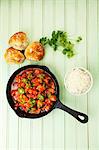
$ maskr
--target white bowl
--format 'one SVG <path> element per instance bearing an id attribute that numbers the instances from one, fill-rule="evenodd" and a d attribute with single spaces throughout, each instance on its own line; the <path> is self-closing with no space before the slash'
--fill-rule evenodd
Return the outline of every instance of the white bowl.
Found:
<path id="1" fill-rule="evenodd" d="M 91 89 L 93 85 L 93 78 L 90 72 L 86 69 L 82 67 L 77 67 L 73 68 L 68 74 L 65 74 L 64 83 L 66 89 L 71 95 L 80 96 L 88 93 Z M 72 72 L 73 71 L 76 69 L 80 69 L 85 71 L 83 72 L 86 72 L 90 78 L 90 87 L 89 85 L 88 89 L 85 89 L 87 90 L 79 94 L 78 92 L 78 94 L 76 93 L 71 92 L 68 88 L 67 85 L 67 78 Z"/>

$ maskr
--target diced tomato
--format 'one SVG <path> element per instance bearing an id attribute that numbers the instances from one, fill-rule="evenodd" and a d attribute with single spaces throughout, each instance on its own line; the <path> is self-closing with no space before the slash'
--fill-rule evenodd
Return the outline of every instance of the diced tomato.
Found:
<path id="1" fill-rule="evenodd" d="M 34 85 L 35 87 L 36 85 L 36 87 L 40 85 L 40 83 L 39 82 L 35 82 Z"/>
<path id="2" fill-rule="evenodd" d="M 42 79 L 38 78 L 37 81 L 37 82 L 42 83 Z"/>
<path id="3" fill-rule="evenodd" d="M 24 106 L 28 108 L 32 105 L 28 103 L 25 103 Z"/>
<path id="4" fill-rule="evenodd" d="M 37 95 L 38 94 L 37 90 L 32 90 L 33 95 Z"/>
<path id="5" fill-rule="evenodd" d="M 27 93 L 29 89 L 30 88 L 25 88 L 25 93 Z"/>
<path id="6" fill-rule="evenodd" d="M 35 79 L 32 79 L 31 82 L 34 83 L 35 81 Z"/>
<path id="7" fill-rule="evenodd" d="M 42 111 L 49 111 L 51 107 L 50 105 L 45 105 L 42 109 Z"/>
<path id="8" fill-rule="evenodd" d="M 37 69 L 33 72 L 36 74 L 36 75 L 44 72 L 42 71 L 44 70 Z"/>
<path id="9" fill-rule="evenodd" d="M 22 76 L 22 78 L 25 78 L 27 76 L 26 73 L 23 73 Z"/>
<path id="10" fill-rule="evenodd" d="M 46 104 L 52 105 L 52 103 L 50 99 L 46 98 L 45 101 Z"/>
<path id="11" fill-rule="evenodd" d="M 26 74 L 30 74 L 34 72 L 32 70 L 28 70 L 27 69 Z"/>
<path id="12" fill-rule="evenodd" d="M 27 94 L 27 97 L 30 98 L 36 99 L 37 97 L 37 95 L 29 94 Z"/>
<path id="13" fill-rule="evenodd" d="M 14 96 L 15 94 L 15 90 L 12 90 L 11 92 L 11 96 Z"/>
<path id="14" fill-rule="evenodd" d="M 37 100 L 37 107 L 39 108 L 43 106 L 43 102 L 39 100 Z"/>
<path id="15" fill-rule="evenodd" d="M 47 85 L 49 82 L 49 80 L 45 78 L 44 81 Z"/>
<path id="16" fill-rule="evenodd" d="M 34 86 L 38 86 L 41 82 L 42 84 L 42 79 L 39 78 L 35 78 L 30 81 L 35 84 L 34 85 Z"/>
<path id="17" fill-rule="evenodd" d="M 40 72 L 37 68 L 34 73 L 37 74 L 41 73 Z"/>
<path id="18" fill-rule="evenodd" d="M 32 94 L 33 90 L 32 89 L 28 89 L 28 93 Z"/>
<path id="19" fill-rule="evenodd" d="M 37 95 L 38 94 L 37 90 L 36 90 L 32 88 L 30 89 L 28 89 L 28 93 L 30 94 Z"/>
<path id="20" fill-rule="evenodd" d="M 39 109 L 35 110 L 35 114 L 39 114 L 41 110 L 42 109 L 37 108 Z"/>
<path id="21" fill-rule="evenodd" d="M 33 98 L 31 96 L 31 94 L 27 94 L 28 99 L 29 98 Z"/>
<path id="22" fill-rule="evenodd" d="M 55 93 L 55 90 L 53 88 L 49 88 L 48 91 L 49 92 L 53 94 Z"/>
<path id="23" fill-rule="evenodd" d="M 34 90 L 36 90 L 36 87 L 31 88 Z"/>
<path id="24" fill-rule="evenodd" d="M 18 96 L 20 95 L 18 91 L 16 89 L 15 91 L 15 95 Z"/>
<path id="25" fill-rule="evenodd" d="M 14 100 L 18 101 L 18 97 L 17 96 L 13 96 Z"/>
<path id="26" fill-rule="evenodd" d="M 27 108 L 24 106 L 20 107 L 23 109 L 21 110 L 25 110 L 23 111 L 27 112 Z"/>
<path id="27" fill-rule="evenodd" d="M 45 89 L 45 87 L 41 85 L 40 85 L 36 88 L 41 92 L 43 92 Z"/>
<path id="28" fill-rule="evenodd" d="M 56 101 L 56 96 L 55 95 L 51 95 L 50 100 L 52 101 Z"/>
<path id="29" fill-rule="evenodd" d="M 19 83 L 18 86 L 19 89 L 21 87 L 21 83 Z"/>
<path id="30" fill-rule="evenodd" d="M 45 111 L 49 111 L 51 107 L 52 106 L 49 105 L 45 106 Z"/>
<path id="31" fill-rule="evenodd" d="M 50 86 L 52 89 L 55 89 L 55 85 L 53 81 L 52 83 L 51 81 Z"/>
<path id="32" fill-rule="evenodd" d="M 19 83 L 21 80 L 21 76 L 19 75 L 17 75 L 15 79 L 15 81 Z"/>
<path id="33" fill-rule="evenodd" d="M 42 80 L 43 79 L 37 78 L 36 77 L 36 82 L 40 83 Z"/>
<path id="34" fill-rule="evenodd" d="M 26 98 L 28 97 L 24 95 L 22 96 L 25 101 L 28 101 L 30 99 Z"/>
<path id="35" fill-rule="evenodd" d="M 25 87 L 25 83 L 21 82 L 20 85 L 21 87 Z"/>

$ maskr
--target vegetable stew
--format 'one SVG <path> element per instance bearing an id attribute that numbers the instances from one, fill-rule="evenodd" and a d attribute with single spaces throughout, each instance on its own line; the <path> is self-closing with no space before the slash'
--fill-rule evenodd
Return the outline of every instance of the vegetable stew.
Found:
<path id="1" fill-rule="evenodd" d="M 15 78 L 11 86 L 11 95 L 13 99 L 14 103 L 14 108 L 16 109 L 20 109 L 26 112 L 26 113 L 37 114 L 41 113 L 46 111 L 47 112 L 51 109 L 54 104 L 56 100 L 55 88 L 55 84 L 53 78 L 45 71 L 41 69 L 35 68 L 30 68 L 20 72 Z"/>

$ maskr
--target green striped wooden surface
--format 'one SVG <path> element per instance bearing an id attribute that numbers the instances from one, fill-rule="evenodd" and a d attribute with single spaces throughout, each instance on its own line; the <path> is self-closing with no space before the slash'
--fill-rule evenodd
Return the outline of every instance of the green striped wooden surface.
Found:
<path id="1" fill-rule="evenodd" d="M 99 0 L 0 0 L 0 150 L 99 150 L 99 85 L 99 80 L 98 76 L 99 74 Z M 21 65 L 7 65 L 3 57 L 5 50 L 8 46 L 7 42 L 10 36 L 14 33 L 21 30 L 27 33 L 30 39 L 30 41 L 37 40 L 44 35 L 50 35 L 53 30 L 57 30 L 61 29 L 67 31 L 73 38 L 80 34 L 83 38 L 83 40 L 77 47 L 77 55 L 72 59 L 68 59 L 64 56 L 59 51 L 55 52 L 50 48 L 47 48 L 45 57 L 42 61 L 38 62 L 31 62 L 31 64 L 39 64 L 48 66 L 55 75 L 56 75 L 60 85 L 60 99 L 63 103 L 72 108 L 83 112 L 87 113 L 89 117 L 89 122 L 86 124 L 82 124 L 77 121 L 72 117 L 66 113 L 60 110 L 55 110 L 45 117 L 40 119 L 33 120 L 25 119 L 18 118 L 13 111 L 9 106 L 7 102 L 5 91 L 7 82 L 10 76 L 14 71 L 20 67 L 25 65 L 30 64 L 27 60 Z M 93 88 L 89 94 L 80 97 L 76 97 L 72 96 L 65 90 L 64 85 L 64 77 L 65 73 L 75 66 L 81 66 L 87 68 L 92 73 L 94 80 L 94 84 Z"/>

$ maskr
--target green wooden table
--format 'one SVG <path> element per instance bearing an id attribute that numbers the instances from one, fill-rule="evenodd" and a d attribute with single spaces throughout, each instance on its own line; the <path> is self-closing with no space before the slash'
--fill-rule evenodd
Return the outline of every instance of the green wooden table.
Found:
<path id="1" fill-rule="evenodd" d="M 99 41 L 99 0 L 0 0 L 0 96 L 0 150 L 99 150 L 99 79 L 98 77 L 99 73 Z M 57 109 L 52 112 L 44 118 L 34 120 L 24 119 L 18 118 L 10 107 L 7 102 L 5 91 L 7 82 L 11 74 L 17 69 L 22 66 L 29 64 L 26 60 L 22 65 L 7 65 L 3 57 L 5 50 L 8 46 L 8 40 L 10 36 L 14 33 L 18 31 L 25 31 L 28 35 L 31 41 L 37 40 L 44 35 L 50 35 L 53 30 L 57 30 L 61 29 L 66 31 L 73 37 L 80 35 L 83 37 L 83 41 L 77 46 L 77 55 L 72 59 L 68 59 L 58 51 L 54 52 L 51 48 L 47 48 L 45 58 L 41 61 L 36 63 L 31 61 L 31 64 L 37 64 L 44 65 L 48 66 L 55 75 L 56 75 L 60 85 L 60 99 L 63 103 L 72 108 L 83 112 L 87 113 L 89 117 L 89 122 L 86 124 L 82 124 L 77 121 L 72 117 L 66 113 L 62 111 Z M 94 84 L 93 88 L 89 94 L 80 97 L 76 97 L 72 96 L 65 90 L 64 85 L 64 76 L 66 72 L 76 66 L 81 66 L 86 68 L 92 73 L 94 80 Z"/>

